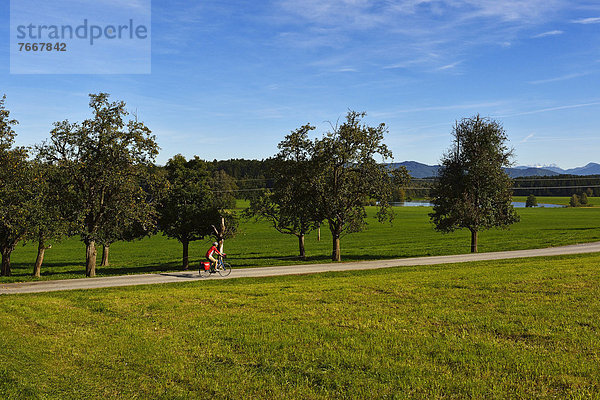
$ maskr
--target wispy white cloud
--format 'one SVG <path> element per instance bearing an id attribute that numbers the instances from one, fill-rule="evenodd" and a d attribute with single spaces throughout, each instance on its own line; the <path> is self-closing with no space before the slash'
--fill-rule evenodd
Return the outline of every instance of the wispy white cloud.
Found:
<path id="1" fill-rule="evenodd" d="M 468 110 L 477 110 L 485 108 L 504 106 L 504 101 L 495 101 L 493 102 L 483 102 L 473 103 L 455 104 L 407 108 L 400 108 L 388 111 L 373 112 L 369 115 L 380 118 L 397 116 L 399 114 L 413 114 L 426 112 L 439 111 Z"/>
<path id="2" fill-rule="evenodd" d="M 580 24 L 593 24 L 600 23 L 600 17 L 591 17 L 589 18 L 583 18 L 570 21 L 573 23 Z"/>
<path id="3" fill-rule="evenodd" d="M 534 137 L 535 135 L 536 134 L 532 133 L 530 134 L 520 141 L 520 143 L 525 143 L 530 139 Z"/>
<path id="4" fill-rule="evenodd" d="M 445 65 L 441 67 L 437 68 L 437 70 L 444 71 L 453 69 L 459 65 L 464 61 L 460 60 L 462 61 L 457 61 L 453 63 Z"/>
<path id="5" fill-rule="evenodd" d="M 430 71 L 446 67 L 450 68 L 457 56 L 465 57 L 472 48 L 485 45 L 509 47 L 522 36 L 531 37 L 531 29 L 545 24 L 560 15 L 560 11 L 569 6 L 568 0 L 442 0 L 389 0 L 376 2 L 369 0 L 282 0 L 279 4 L 278 23 L 286 28 L 286 44 L 306 49 L 306 43 L 327 48 L 335 48 L 352 42 L 355 51 L 346 51 L 347 59 L 339 64 L 340 69 L 360 53 L 362 59 L 378 60 L 382 69 L 424 68 Z"/>
<path id="6" fill-rule="evenodd" d="M 514 113 L 511 114 L 494 116 L 494 118 L 505 118 L 535 114 L 549 112 L 580 108 L 598 106 L 600 106 L 600 101 L 592 102 L 576 104 L 551 107 L 522 112 Z"/>
<path id="7" fill-rule="evenodd" d="M 358 70 L 354 68 L 350 67 L 342 67 L 344 68 L 339 68 L 333 71 L 334 72 L 358 72 Z"/>
<path id="8" fill-rule="evenodd" d="M 549 31 L 538 34 L 532 37 L 535 38 L 542 38 L 551 36 L 555 36 L 560 35 L 564 33 L 564 31 L 560 30 L 551 30 L 553 31 Z"/>
<path id="9" fill-rule="evenodd" d="M 581 73 L 573 73 L 557 77 L 546 79 L 536 80 L 528 82 L 535 85 L 563 81 L 577 78 L 588 75 L 591 73 L 589 72 L 583 72 Z"/>

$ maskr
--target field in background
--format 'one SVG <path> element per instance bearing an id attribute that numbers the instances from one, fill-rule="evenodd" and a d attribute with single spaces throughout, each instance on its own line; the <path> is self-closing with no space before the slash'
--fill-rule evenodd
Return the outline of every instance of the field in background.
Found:
<path id="1" fill-rule="evenodd" d="M 442 234 L 435 231 L 428 217 L 431 207 L 395 207 L 396 218 L 393 224 L 379 224 L 374 217 L 375 209 L 368 207 L 369 225 L 366 231 L 344 237 L 341 243 L 343 261 L 412 257 L 466 253 L 470 251 L 470 233 L 464 230 L 449 234 Z M 522 221 L 512 226 L 510 230 L 491 230 L 480 233 L 480 252 L 540 248 L 600 240 L 600 208 L 579 208 L 547 209 L 518 209 Z M 307 261 L 297 259 L 298 245 L 295 237 L 278 233 L 265 222 L 245 221 L 240 224 L 240 234 L 234 239 L 226 242 L 225 250 L 233 267 L 247 267 L 296 264 L 305 262 L 329 262 L 331 251 L 331 237 L 327 228 L 323 226 L 321 242 L 317 241 L 316 231 L 306 237 Z M 116 243 L 111 246 L 110 257 L 111 266 L 107 268 L 98 267 L 98 276 L 172 271 L 180 269 L 182 248 L 178 242 L 159 235 L 128 243 Z M 42 272 L 42 279 L 55 279 L 84 277 L 85 248 L 79 240 L 73 238 L 57 244 L 46 252 L 46 260 Z M 24 247 L 20 245 L 13 253 L 13 277 L 0 278 L 0 282 L 11 282 L 29 280 L 37 249 L 35 245 L 31 244 Z M 190 257 L 192 264 L 197 265 L 211 244 L 209 239 L 190 244 Z"/>
<path id="2" fill-rule="evenodd" d="M 565 257 L 502 261 L 256 279 L 198 281 L 193 283 L 25 295 L 2 296 L 0 311 L 0 399 L 22 399 L 155 398 L 159 399 L 216 398 L 420 398 L 599 398 L 600 304 L 600 254 Z"/>
<path id="3" fill-rule="evenodd" d="M 570 205 L 570 197 L 550 197 L 536 196 L 537 202 L 540 204 L 547 204 L 566 205 Z M 592 206 L 596 206 L 600 205 L 600 199 L 595 197 L 588 197 L 588 204 Z M 528 196 L 513 196 L 513 201 L 520 202 L 526 202 Z"/>

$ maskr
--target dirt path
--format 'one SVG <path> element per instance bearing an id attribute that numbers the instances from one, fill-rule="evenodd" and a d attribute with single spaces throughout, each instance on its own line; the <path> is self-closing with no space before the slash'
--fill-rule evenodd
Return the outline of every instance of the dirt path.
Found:
<path id="1" fill-rule="evenodd" d="M 600 241 L 594 243 L 539 249 L 441 256 L 341 263 L 313 264 L 254 268 L 234 269 L 230 276 L 226 278 L 219 277 L 201 278 L 197 271 L 187 271 L 152 274 L 105 277 L 20 283 L 0 284 L 0 294 L 36 293 L 80 289 L 89 289 L 113 287 L 154 284 L 216 279 L 232 279 L 244 277 L 252 278 L 274 276 L 308 274 L 333 271 L 347 271 L 386 268 L 401 266 L 410 266 L 444 264 L 478 261 L 579 254 L 600 252 Z"/>

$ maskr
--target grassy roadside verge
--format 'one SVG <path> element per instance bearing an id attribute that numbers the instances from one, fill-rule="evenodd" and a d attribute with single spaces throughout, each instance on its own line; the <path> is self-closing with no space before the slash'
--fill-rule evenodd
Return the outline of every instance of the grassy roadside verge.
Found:
<path id="1" fill-rule="evenodd" d="M 600 339 L 598 335 L 600 314 L 600 254 L 563 257 L 474 263 L 315 275 L 221 281 L 29 295 L 4 296 L 0 302 L 0 398 L 94 399 L 99 398 L 340 398 L 600 398 Z"/>

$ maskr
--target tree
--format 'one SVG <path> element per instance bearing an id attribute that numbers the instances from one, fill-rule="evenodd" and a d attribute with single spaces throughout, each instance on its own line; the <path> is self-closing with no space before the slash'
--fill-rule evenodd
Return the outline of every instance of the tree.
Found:
<path id="1" fill-rule="evenodd" d="M 81 124 L 71 123 L 67 120 L 55 123 L 51 135 L 50 142 L 45 143 L 39 148 L 42 159 L 57 166 L 63 175 L 69 177 L 69 183 L 63 194 L 73 203 L 74 214 L 73 220 L 82 239 L 86 246 L 86 276 L 91 277 L 95 276 L 96 264 L 96 244 L 101 238 L 108 226 L 115 223 L 114 216 L 119 211 L 146 207 L 145 199 L 136 195 L 139 191 L 135 184 L 141 180 L 139 175 L 143 168 L 151 166 L 159 150 L 154 137 L 146 126 L 137 120 L 124 120 L 128 114 L 124 101 L 109 102 L 109 95 L 105 93 L 90 94 L 90 107 L 93 113 L 92 118 L 84 120 Z"/>
<path id="2" fill-rule="evenodd" d="M 577 194 L 573 194 L 570 199 L 570 206 L 573 207 L 578 207 L 581 205 L 579 196 Z"/>
<path id="3" fill-rule="evenodd" d="M 159 227 L 164 234 L 181 242 L 183 247 L 182 266 L 185 270 L 189 268 L 189 246 L 190 242 L 202 239 L 211 233 L 212 227 L 218 213 L 212 206 L 212 195 L 208 183 L 210 173 L 205 163 L 196 157 L 188 162 L 182 155 L 176 155 L 167 162 L 166 168 L 169 187 L 167 193 L 159 205 Z"/>
<path id="4" fill-rule="evenodd" d="M 131 241 L 151 235 L 156 232 L 158 220 L 158 213 L 156 208 L 166 189 L 166 179 L 160 169 L 154 167 L 140 166 L 136 176 L 137 180 L 131 179 L 124 183 L 125 187 L 115 196 L 107 213 L 107 223 L 102 226 L 98 241 L 103 246 L 101 263 L 104 267 L 109 265 L 109 252 L 111 244 L 118 241 Z M 130 207 L 134 202 L 137 207 Z"/>
<path id="5" fill-rule="evenodd" d="M 433 212 L 429 216 L 439 232 L 450 232 L 464 227 L 471 231 L 471 252 L 478 252 L 478 231 L 495 227 L 505 228 L 520 220 L 512 205 L 512 181 L 503 169 L 511 165 L 512 151 L 506 145 L 507 136 L 501 125 L 496 121 L 476 115 L 456 123 L 453 130 L 454 142 L 452 146 L 442 159 L 442 165 L 432 191 Z"/>
<path id="6" fill-rule="evenodd" d="M 224 247 L 224 241 L 234 237 L 237 233 L 238 223 L 239 225 L 237 215 L 230 210 L 222 209 L 212 206 L 207 214 L 208 219 L 213 222 L 211 224 L 212 231 L 208 231 L 218 243 L 219 251 L 223 253 Z"/>
<path id="7" fill-rule="evenodd" d="M 579 197 L 579 201 L 582 206 L 587 206 L 588 204 L 588 197 L 586 193 L 584 191 Z"/>
<path id="8" fill-rule="evenodd" d="M 531 194 L 527 197 L 526 202 L 526 207 L 537 207 L 538 205 L 536 197 L 532 194 Z"/>
<path id="9" fill-rule="evenodd" d="M 32 218 L 31 212 L 32 206 L 32 199 L 35 194 L 33 190 L 34 175 L 30 164 L 27 159 L 28 155 L 27 149 L 20 147 L 13 147 L 14 139 L 16 134 L 12 127 L 18 124 L 17 120 L 10 118 L 10 111 L 5 108 L 5 95 L 0 100 L 0 251 L 2 259 L 0 276 L 11 276 L 10 260 L 12 252 L 20 241 L 24 239 L 31 228 Z"/>
<path id="10" fill-rule="evenodd" d="M 215 170 L 210 175 L 208 181 L 210 186 L 213 190 L 213 204 L 216 208 L 223 209 L 234 209 L 236 206 L 236 198 L 235 194 L 238 190 L 238 186 L 235 181 L 235 179 L 230 176 L 223 170 Z"/>
<path id="11" fill-rule="evenodd" d="M 231 211 L 236 205 L 236 195 L 238 186 L 233 178 L 227 174 L 224 170 L 215 170 L 210 176 L 208 181 L 211 188 L 211 210 L 209 210 L 207 217 L 212 221 L 211 226 L 212 229 L 211 234 L 219 244 L 219 249 L 222 253 L 225 240 L 233 237 L 237 234 L 238 220 L 237 215 Z"/>
<path id="12" fill-rule="evenodd" d="M 387 128 L 383 123 L 375 127 L 367 126 L 361 122 L 367 113 L 362 112 L 348 111 L 345 122 L 340 125 L 332 126 L 332 130 L 314 143 L 314 181 L 317 194 L 317 204 L 323 219 L 327 221 L 332 235 L 332 261 L 341 261 L 340 240 L 343 236 L 364 229 L 366 214 L 364 205 L 369 198 L 377 199 L 379 206 L 377 215 L 380 222 L 393 219 L 393 213 L 389 203 L 394 186 L 392 177 L 385 165 L 378 163 L 375 156 L 384 160 L 393 156 L 383 141 Z M 406 170 L 395 171 L 395 177 L 407 176 Z"/>
<path id="13" fill-rule="evenodd" d="M 288 134 L 278 146 L 280 151 L 276 157 L 271 173 L 273 177 L 273 189 L 264 192 L 260 197 L 251 199 L 250 206 L 246 211 L 246 215 L 267 219 L 278 232 L 296 236 L 299 244 L 299 256 L 305 259 L 305 235 L 318 227 L 322 221 L 317 202 L 318 195 L 313 178 L 315 174 L 314 163 L 312 159 L 314 148 L 313 144 L 308 138 L 308 132 L 316 128 L 308 124 Z"/>
<path id="14" fill-rule="evenodd" d="M 66 177 L 62 176 L 56 166 L 36 160 L 32 165 L 34 175 L 33 188 L 34 195 L 31 202 L 32 224 L 27 239 L 38 243 L 38 251 L 32 274 L 35 278 L 41 276 L 41 270 L 46 250 L 52 247 L 51 243 L 70 233 L 73 227 L 67 217 L 73 210 L 69 209 L 69 203 L 62 194 L 67 182 Z"/>

